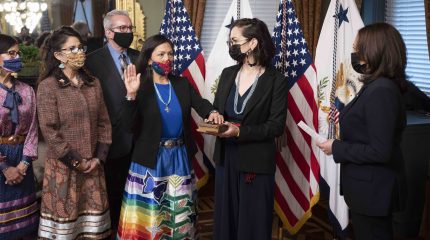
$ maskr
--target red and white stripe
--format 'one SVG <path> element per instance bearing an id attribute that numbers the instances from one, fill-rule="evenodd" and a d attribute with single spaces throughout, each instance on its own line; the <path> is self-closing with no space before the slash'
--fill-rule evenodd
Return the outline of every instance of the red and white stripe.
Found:
<path id="1" fill-rule="evenodd" d="M 288 104 L 286 124 L 286 146 L 282 147 L 281 151 L 277 153 L 276 160 L 277 170 L 275 176 L 275 209 L 291 233 L 296 233 L 311 215 L 310 211 L 312 207 L 318 200 L 319 196 L 318 192 L 319 172 L 318 151 L 314 140 L 297 126 L 298 122 L 303 121 L 310 127 L 318 132 L 317 81 L 315 68 L 312 64 L 294 85 L 293 85 L 288 94 Z"/>
<path id="2" fill-rule="evenodd" d="M 202 121 L 199 115 L 192 109 L 192 119 L 191 124 L 192 134 L 197 146 L 198 151 L 193 157 L 192 162 L 195 174 L 197 181 L 197 186 L 198 188 L 202 186 L 206 183 L 208 175 L 208 170 L 204 163 L 203 157 L 204 151 L 204 140 L 202 134 L 196 131 L 198 122 Z M 194 61 L 189 65 L 187 69 L 183 71 L 182 76 L 187 77 L 189 81 L 200 95 L 204 91 L 205 85 L 205 78 L 204 80 L 205 72 L 205 61 L 202 52 L 200 52 Z"/>

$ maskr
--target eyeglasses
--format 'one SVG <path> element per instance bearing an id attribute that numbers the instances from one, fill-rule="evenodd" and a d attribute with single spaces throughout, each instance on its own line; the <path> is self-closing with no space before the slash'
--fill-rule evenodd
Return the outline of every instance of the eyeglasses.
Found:
<path id="1" fill-rule="evenodd" d="M 111 29 L 113 32 L 113 29 L 119 29 L 119 31 L 124 33 L 125 32 L 133 32 L 137 29 L 136 28 L 135 26 L 130 26 L 123 25 L 119 26 L 113 27 Z"/>
<path id="2" fill-rule="evenodd" d="M 78 46 L 72 46 L 68 48 L 60 49 L 63 51 L 69 51 L 69 53 L 77 54 L 79 52 L 86 52 L 87 48 L 88 47 L 84 45 L 80 45 Z"/>
<path id="3" fill-rule="evenodd" d="M 3 53 L 3 54 L 7 54 L 11 57 L 14 58 L 18 56 L 21 56 L 21 52 L 18 50 L 19 51 L 14 50 L 10 50 L 8 51 Z"/>
<path id="4" fill-rule="evenodd" d="M 248 40 L 250 39 L 243 39 L 241 40 L 230 40 L 226 41 L 227 45 L 230 47 L 235 44 L 238 44 L 238 42 L 244 41 L 246 41 L 240 44 L 239 45 L 241 46 L 250 41 Z"/>

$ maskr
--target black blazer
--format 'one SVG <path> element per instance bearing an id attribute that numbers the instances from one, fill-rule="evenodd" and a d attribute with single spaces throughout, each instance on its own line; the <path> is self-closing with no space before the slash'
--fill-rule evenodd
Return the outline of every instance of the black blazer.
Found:
<path id="1" fill-rule="evenodd" d="M 236 140 L 238 144 L 239 152 L 239 159 L 237 159 L 237 169 L 241 171 L 248 172 L 268 174 L 272 174 L 276 171 L 275 160 L 276 149 L 275 142 L 275 137 L 279 136 L 284 132 L 285 128 L 287 108 L 287 81 L 282 74 L 272 67 L 267 67 L 265 71 L 260 77 L 255 90 L 244 109 L 244 117 L 241 124 L 240 131 L 240 135 Z M 240 68 L 239 64 L 223 69 L 219 82 L 214 102 L 214 106 L 220 113 L 224 115 L 226 102 L 231 88 L 235 83 L 235 79 Z M 216 164 L 222 165 L 224 160 L 223 142 L 226 140 L 218 137 L 215 144 L 214 156 L 214 160 Z"/>
<path id="2" fill-rule="evenodd" d="M 133 142 L 133 138 L 132 134 L 126 132 L 119 127 L 119 122 L 122 105 L 122 101 L 126 95 L 126 91 L 124 83 L 106 44 L 104 47 L 97 50 L 88 55 L 86 61 L 86 66 L 94 76 L 98 78 L 100 81 L 112 126 L 112 143 L 109 151 L 108 158 L 121 158 L 131 153 Z M 136 63 L 139 53 L 139 52 L 133 49 L 127 49 L 127 53 L 132 63 Z"/>
<path id="3" fill-rule="evenodd" d="M 334 161 L 341 164 L 341 175 L 340 179 L 341 191 L 349 208 L 358 213 L 370 216 L 386 216 L 397 210 L 401 210 L 404 206 L 405 194 L 404 164 L 400 145 L 402 132 L 406 125 L 406 116 L 400 91 L 393 81 L 386 78 L 379 78 L 364 86 L 358 94 L 341 112 L 339 117 L 340 129 L 340 140 L 335 140 L 332 146 Z"/>
<path id="4" fill-rule="evenodd" d="M 157 101 L 157 96 L 154 89 L 153 82 L 149 80 L 144 80 L 141 76 L 141 86 L 135 101 L 122 100 L 123 110 L 121 114 L 121 124 L 126 131 L 132 132 L 136 120 L 140 121 L 140 131 L 132 155 L 132 161 L 133 161 L 149 168 L 155 168 L 156 164 L 156 157 L 158 152 L 162 131 L 162 126 L 161 117 Z M 183 139 L 185 143 L 189 160 L 194 156 L 197 151 L 196 146 L 191 134 L 191 107 L 202 117 L 206 118 L 210 113 L 214 109 L 210 102 L 202 98 L 195 90 L 185 77 L 168 76 L 178 98 L 182 111 Z"/>

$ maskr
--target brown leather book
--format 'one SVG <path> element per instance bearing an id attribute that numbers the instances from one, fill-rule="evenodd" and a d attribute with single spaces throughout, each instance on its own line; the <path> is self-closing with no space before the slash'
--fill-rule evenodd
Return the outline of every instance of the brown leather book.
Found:
<path id="1" fill-rule="evenodd" d="M 198 128 L 197 131 L 202 133 L 213 134 L 218 134 L 227 131 L 228 127 L 227 125 L 223 124 L 218 124 L 207 122 L 209 123 L 202 122 L 198 124 Z"/>

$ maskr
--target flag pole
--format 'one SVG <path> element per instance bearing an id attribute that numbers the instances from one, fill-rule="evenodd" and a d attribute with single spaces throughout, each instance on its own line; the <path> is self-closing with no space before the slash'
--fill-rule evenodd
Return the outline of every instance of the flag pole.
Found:
<path id="1" fill-rule="evenodd" d="M 339 26 L 339 22 L 338 18 L 335 18 L 334 25 L 334 47 L 333 56 L 332 77 L 332 83 L 330 95 L 330 112 L 331 112 L 335 111 L 336 106 L 335 105 L 335 99 L 336 85 L 337 59 L 337 34 Z M 336 139 L 336 126 L 335 119 L 329 117 L 328 139 Z M 339 2 L 340 1 L 336 0 L 335 11 L 337 13 L 339 9 Z"/>
<path id="2" fill-rule="evenodd" d="M 238 19 L 242 18 L 240 17 L 241 9 L 241 4 L 240 0 L 237 0 L 237 19 Z"/>

